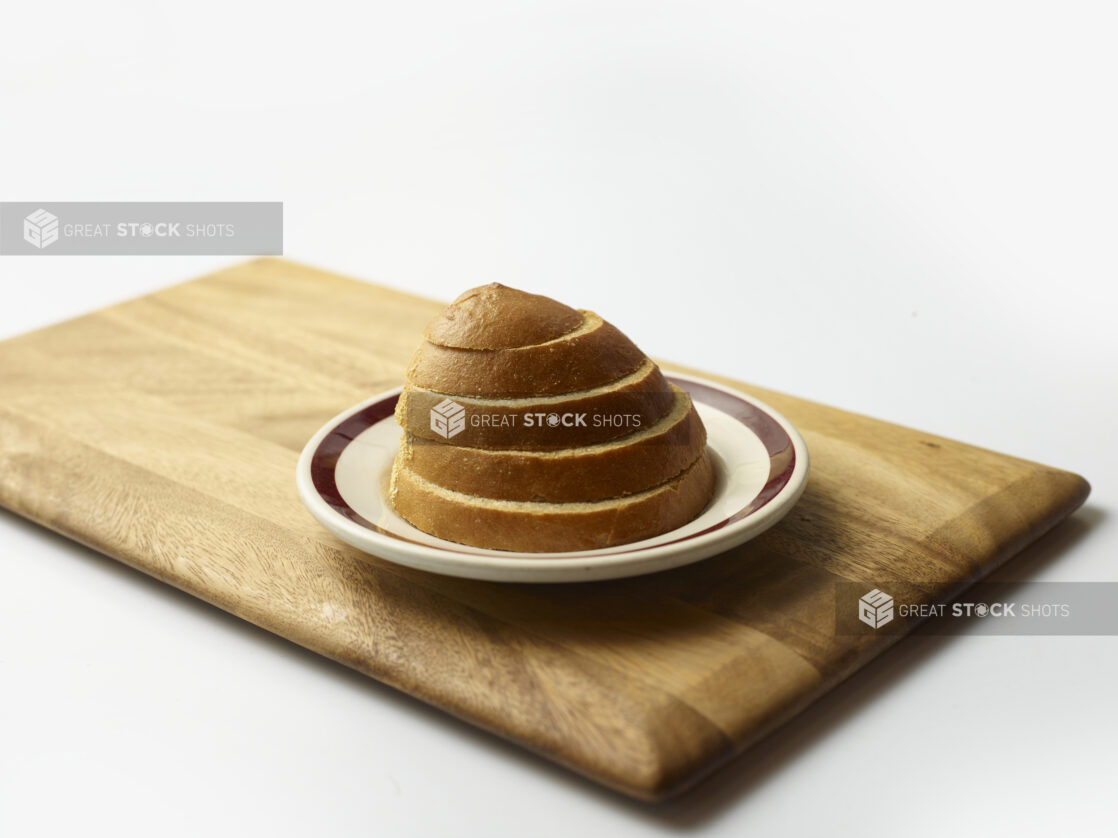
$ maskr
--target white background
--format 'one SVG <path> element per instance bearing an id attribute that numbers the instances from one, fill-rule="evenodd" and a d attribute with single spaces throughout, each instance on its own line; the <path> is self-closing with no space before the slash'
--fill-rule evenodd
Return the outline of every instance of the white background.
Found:
<path id="1" fill-rule="evenodd" d="M 109 2 L 7 3 L 0 28 L 0 200 L 284 200 L 288 256 L 439 299 L 494 279 L 602 312 L 652 354 L 1076 471 L 1095 486 L 1086 508 L 1010 568 L 1013 576 L 1054 580 L 1118 580 L 1115 320 L 1118 212 L 1117 19 L 1112 2 L 1061 2 L 504 3 L 274 4 Z M 907 641 L 692 795 L 664 807 L 632 803 L 15 517 L 0 512 L 0 835 L 32 835 L 805 835 L 866 830 L 904 835 L 1113 832 L 1118 638 L 958 637 Z M 0 257 L 0 337 L 10 336 L 230 264 L 225 258 L 99 258 Z"/>

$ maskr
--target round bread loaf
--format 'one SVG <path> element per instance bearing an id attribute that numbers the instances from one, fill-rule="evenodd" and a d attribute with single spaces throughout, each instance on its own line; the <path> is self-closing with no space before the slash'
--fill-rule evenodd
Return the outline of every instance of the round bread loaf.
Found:
<path id="1" fill-rule="evenodd" d="M 467 291 L 431 321 L 407 371 L 407 381 L 396 408 L 396 419 L 405 431 L 391 476 L 391 500 L 397 512 L 414 526 L 438 537 L 478 547 L 535 552 L 559 552 L 609 547 L 659 535 L 692 520 L 708 503 L 716 483 L 703 424 L 686 391 L 668 384 L 657 366 L 622 333 L 593 312 L 579 311 L 544 297 L 493 284 Z"/>

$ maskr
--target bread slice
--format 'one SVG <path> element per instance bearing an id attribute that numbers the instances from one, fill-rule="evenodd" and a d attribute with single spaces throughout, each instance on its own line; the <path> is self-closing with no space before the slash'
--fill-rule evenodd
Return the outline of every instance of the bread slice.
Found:
<path id="1" fill-rule="evenodd" d="M 438 443 L 448 443 L 460 447 L 539 450 L 597 444 L 618 438 L 655 424 L 673 407 L 674 392 L 655 363 L 646 359 L 634 372 L 600 387 L 561 395 L 514 399 L 491 399 L 457 396 L 449 397 L 465 410 L 466 427 L 448 440 L 432 428 L 431 411 L 448 398 L 447 394 L 406 385 L 396 406 L 396 421 L 412 436 Z M 574 423 L 557 427 L 548 426 L 546 416 L 575 417 Z M 576 424 L 578 414 L 583 414 L 583 424 Z M 526 422 L 527 414 L 532 414 L 531 425 Z"/>
<path id="2" fill-rule="evenodd" d="M 626 336 L 593 312 L 582 312 L 582 322 L 576 329 L 552 340 L 522 347 L 488 350 L 465 349 L 440 345 L 426 340 L 421 344 L 407 371 L 407 378 L 414 386 L 450 395 L 496 398 L 519 398 L 547 395 L 558 395 L 597 387 L 632 373 L 644 362 L 645 356 Z"/>
<path id="3" fill-rule="evenodd" d="M 391 498 L 396 511 L 417 528 L 436 537 L 477 547 L 526 552 L 559 552 L 596 549 L 638 541 L 675 529 L 696 517 L 709 502 L 716 477 L 706 448 L 692 466 L 665 484 L 621 498 L 582 503 L 554 503 L 522 502 L 482 498 L 446 489 L 419 476 L 396 460 L 391 479 Z"/>
<path id="4" fill-rule="evenodd" d="M 400 451 L 400 466 L 438 486 L 469 495 L 505 500 L 559 503 L 597 501 L 638 493 L 666 482 L 690 467 L 705 450 L 706 432 L 687 393 L 675 387 L 672 409 L 656 424 L 607 443 L 548 451 L 533 451 L 462 448 L 452 444 L 436 443 L 405 433 Z"/>
<path id="5" fill-rule="evenodd" d="M 493 283 L 466 291 L 428 324 L 424 335 L 429 342 L 448 347 L 481 350 L 507 349 L 543 343 L 560 337 L 578 328 L 584 319 L 580 312 L 547 297 L 528 293 Z"/>

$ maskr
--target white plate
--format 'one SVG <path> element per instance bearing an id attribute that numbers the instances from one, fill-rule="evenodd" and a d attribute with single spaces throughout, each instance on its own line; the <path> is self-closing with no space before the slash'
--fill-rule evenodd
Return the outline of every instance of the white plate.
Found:
<path id="1" fill-rule="evenodd" d="M 318 521 L 345 542 L 382 559 L 426 571 L 461 577 L 506 582 L 574 582 L 626 577 L 669 569 L 707 558 L 753 538 L 780 520 L 798 499 L 806 485 L 809 463 L 807 447 L 796 429 L 776 411 L 745 394 L 701 378 L 674 373 L 665 377 L 689 392 L 704 422 L 717 475 L 714 496 L 702 514 L 686 525 L 654 538 L 606 549 L 555 553 L 521 553 L 477 548 L 439 539 L 416 529 L 396 513 L 388 498 L 388 480 L 402 431 L 392 416 L 401 388 L 382 393 L 343 412 L 318 431 L 302 451 L 297 468 L 297 489 L 303 502 Z"/>

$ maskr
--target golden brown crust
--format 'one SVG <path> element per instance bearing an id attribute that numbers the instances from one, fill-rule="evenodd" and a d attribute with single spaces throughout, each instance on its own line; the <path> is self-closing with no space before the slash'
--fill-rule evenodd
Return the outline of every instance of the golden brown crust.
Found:
<path id="1" fill-rule="evenodd" d="M 545 399 L 481 399 L 459 396 L 451 397 L 466 410 L 466 428 L 448 442 L 454 446 L 480 448 L 509 448 L 525 450 L 553 449 L 602 443 L 653 425 L 673 407 L 673 390 L 654 363 L 646 359 L 632 374 L 602 387 Z M 431 409 L 447 398 L 446 394 L 418 388 L 410 384 L 405 387 L 396 408 L 396 421 L 410 434 L 436 443 L 448 441 L 431 428 Z M 550 427 L 540 417 L 553 414 L 557 416 L 585 414 L 586 424 L 558 429 Z M 624 422 L 592 418 L 592 417 L 635 417 Z M 530 426 L 526 424 L 525 418 L 528 413 L 536 414 Z"/>
<path id="2" fill-rule="evenodd" d="M 425 338 L 432 343 L 447 347 L 480 350 L 508 349 L 538 344 L 553 340 L 577 328 L 583 320 L 578 311 L 549 298 L 491 283 L 466 291 L 430 322 L 425 331 Z"/>
<path id="3" fill-rule="evenodd" d="M 442 489 L 395 463 L 390 493 L 397 512 L 419 529 L 443 539 L 484 548 L 530 552 L 559 552 L 596 549 L 634 542 L 675 529 L 696 517 L 708 503 L 714 488 L 714 470 L 705 447 L 695 464 L 669 483 L 626 498 L 589 503 L 541 504 L 490 500 Z"/>
<path id="4" fill-rule="evenodd" d="M 591 312 L 584 312 L 584 323 L 577 329 L 549 342 L 509 349 L 481 350 L 455 348 L 424 341 L 417 351 L 407 371 L 407 379 L 417 387 L 451 395 L 497 398 L 516 398 L 540 395 L 556 395 L 594 388 L 629 374 L 640 366 L 646 356 L 618 330 Z"/>
<path id="5" fill-rule="evenodd" d="M 508 500 L 558 503 L 598 501 L 638 493 L 669 481 L 693 464 L 705 449 L 706 432 L 688 395 L 677 388 L 674 409 L 659 423 L 610 443 L 548 452 L 459 448 L 453 444 L 435 443 L 405 433 L 400 454 L 400 465 L 434 484 L 469 495 Z"/>

